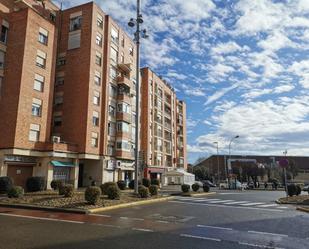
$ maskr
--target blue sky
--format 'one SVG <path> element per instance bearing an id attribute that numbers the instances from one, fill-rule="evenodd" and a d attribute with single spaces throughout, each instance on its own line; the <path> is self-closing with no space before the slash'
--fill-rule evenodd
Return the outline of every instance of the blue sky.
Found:
<path id="1" fill-rule="evenodd" d="M 142 10 L 145 22 L 144 27 L 148 29 L 150 38 L 142 43 L 142 65 L 149 66 L 169 81 L 177 91 L 177 95 L 187 103 L 187 122 L 188 154 L 189 162 L 194 162 L 197 158 L 217 153 L 213 142 L 218 141 L 220 154 L 228 153 L 228 145 L 231 138 L 236 135 L 240 136 L 232 145 L 232 153 L 242 154 L 281 155 L 284 150 L 288 149 L 288 155 L 309 155 L 309 0 L 176 0 L 144 0 Z M 96 0 L 102 9 L 120 23 L 129 31 L 126 24 L 130 17 L 134 17 L 135 0 Z M 87 2 L 82 0 L 62 1 L 65 7 Z"/>

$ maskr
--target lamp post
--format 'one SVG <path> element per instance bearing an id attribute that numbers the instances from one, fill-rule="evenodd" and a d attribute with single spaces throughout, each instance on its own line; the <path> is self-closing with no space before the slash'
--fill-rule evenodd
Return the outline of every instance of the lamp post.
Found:
<path id="1" fill-rule="evenodd" d="M 218 142 L 214 142 L 215 145 L 216 143 L 217 151 L 217 179 L 219 185 L 220 182 L 220 176 L 219 161 L 219 143 Z"/>
<path id="2" fill-rule="evenodd" d="M 286 165 L 283 167 L 284 171 L 285 182 L 285 186 L 286 196 L 288 197 L 287 182 L 287 178 L 286 167 L 288 166 L 288 162 L 287 165 Z M 285 159 L 287 162 L 287 151 L 286 149 L 283 153 L 285 155 Z"/>
<path id="3" fill-rule="evenodd" d="M 240 135 L 237 135 L 231 139 L 229 145 L 229 161 L 228 168 L 228 172 L 230 172 L 231 164 L 231 145 L 234 140 L 240 137 L 238 136 Z M 230 181 L 228 177 L 229 189 L 230 187 Z M 236 183 L 235 186 L 236 188 Z M 230 169 L 229 167 L 230 165 Z"/>
<path id="4" fill-rule="evenodd" d="M 137 0 L 137 6 L 136 19 L 132 18 L 130 20 L 127 25 L 132 28 L 136 26 L 136 30 L 134 34 L 134 40 L 136 44 L 136 102 L 135 133 L 135 164 L 134 175 L 135 179 L 134 184 L 134 191 L 137 195 L 138 191 L 138 180 L 139 148 L 139 105 L 140 77 L 140 39 L 143 38 L 147 38 L 148 36 L 145 29 L 141 31 L 140 26 L 143 22 L 143 20 L 142 15 L 140 11 L 141 7 L 141 3 L 140 0 Z"/>

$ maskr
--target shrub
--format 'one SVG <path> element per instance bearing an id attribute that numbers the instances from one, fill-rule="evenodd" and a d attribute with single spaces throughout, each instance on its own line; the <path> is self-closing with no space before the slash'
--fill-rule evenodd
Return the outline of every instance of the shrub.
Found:
<path id="1" fill-rule="evenodd" d="M 152 196 L 157 195 L 158 195 L 158 186 L 156 185 L 150 185 L 149 190 L 149 191 Z"/>
<path id="2" fill-rule="evenodd" d="M 298 185 L 296 185 L 296 194 L 297 196 L 301 194 L 301 190 L 302 191 L 300 186 Z"/>
<path id="3" fill-rule="evenodd" d="M 61 186 L 65 185 L 63 184 L 65 183 L 61 180 L 52 180 L 51 183 L 51 188 L 54 190 L 59 190 Z"/>
<path id="4" fill-rule="evenodd" d="M 186 184 L 182 184 L 181 186 L 182 192 L 186 193 L 190 191 L 190 185 Z"/>
<path id="5" fill-rule="evenodd" d="M 101 193 L 101 188 L 94 186 L 89 186 L 85 191 L 85 199 L 89 204 L 94 205 L 99 201 Z"/>
<path id="6" fill-rule="evenodd" d="M 121 180 L 120 179 L 117 183 L 118 186 L 120 190 L 125 190 L 126 189 L 126 185 L 125 181 Z"/>
<path id="7" fill-rule="evenodd" d="M 74 186 L 71 184 L 66 184 L 62 186 L 61 186 L 59 190 L 59 194 L 62 195 L 64 195 L 64 197 L 73 197 L 74 193 Z"/>
<path id="8" fill-rule="evenodd" d="M 151 179 L 151 185 L 155 185 L 159 186 L 160 185 L 160 181 L 156 178 L 152 178 L 154 179 Z"/>
<path id="9" fill-rule="evenodd" d="M 151 183 L 150 179 L 148 178 L 143 178 L 142 181 L 142 185 L 148 188 L 150 187 Z"/>
<path id="10" fill-rule="evenodd" d="M 45 188 L 45 179 L 44 177 L 40 177 L 36 176 L 38 177 L 29 177 L 26 182 L 26 187 L 28 192 L 32 192 L 43 191 Z"/>
<path id="11" fill-rule="evenodd" d="M 209 192 L 210 188 L 209 185 L 205 184 L 203 186 L 203 191 L 205 192 Z"/>
<path id="12" fill-rule="evenodd" d="M 138 193 L 141 198 L 148 198 L 149 196 L 149 189 L 143 185 L 140 185 L 138 188 Z"/>
<path id="13" fill-rule="evenodd" d="M 134 189 L 134 182 L 136 181 L 132 180 L 131 180 L 129 184 L 129 188 L 132 189 Z M 138 181 L 138 185 L 142 184 L 140 183 L 142 182 Z"/>
<path id="14" fill-rule="evenodd" d="M 0 194 L 2 194 L 6 193 L 12 188 L 13 184 L 13 182 L 11 178 L 9 177 L 3 176 L 5 177 L 0 177 Z"/>
<path id="15" fill-rule="evenodd" d="M 191 185 L 193 191 L 196 192 L 198 191 L 200 187 L 199 184 L 195 183 L 193 185 L 192 183 L 192 187 Z"/>
<path id="16" fill-rule="evenodd" d="M 24 189 L 22 187 L 18 186 L 13 186 L 8 190 L 7 195 L 10 198 L 19 198 L 23 196 L 24 194 Z"/>
<path id="17" fill-rule="evenodd" d="M 289 196 L 293 196 L 296 195 L 297 191 L 297 188 L 295 184 L 290 184 L 288 185 L 287 186 L 287 191 Z"/>
<path id="18" fill-rule="evenodd" d="M 100 186 L 102 193 L 102 194 L 107 195 L 107 190 L 109 186 L 113 186 L 118 187 L 117 184 L 118 183 L 112 182 L 107 182 L 105 183 L 100 185 Z"/>
<path id="19" fill-rule="evenodd" d="M 106 191 L 108 198 L 113 200 L 114 199 L 120 199 L 120 190 L 117 185 L 112 185 L 108 186 L 108 187 Z"/>

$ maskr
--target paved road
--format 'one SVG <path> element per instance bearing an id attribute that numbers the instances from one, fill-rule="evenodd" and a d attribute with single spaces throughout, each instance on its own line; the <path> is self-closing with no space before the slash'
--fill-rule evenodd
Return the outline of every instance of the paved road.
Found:
<path id="1" fill-rule="evenodd" d="M 197 249 L 202 248 L 221 249 L 265 248 L 309 249 L 309 214 L 297 212 L 293 206 L 278 206 L 273 200 L 285 195 L 283 192 L 261 191 L 248 191 L 240 192 L 220 191 L 215 195 L 204 197 L 180 197 L 168 202 L 116 210 L 94 215 L 75 215 L 59 213 L 50 213 L 39 211 L 0 209 L 0 249 L 7 249 L 79 249 L 83 248 L 92 249 L 102 248 L 106 249 L 113 248 L 129 249 L 150 248 L 181 248 Z"/>

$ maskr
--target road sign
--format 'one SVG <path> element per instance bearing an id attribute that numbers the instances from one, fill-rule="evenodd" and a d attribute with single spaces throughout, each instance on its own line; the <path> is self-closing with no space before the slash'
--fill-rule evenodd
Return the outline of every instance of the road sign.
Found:
<path id="1" fill-rule="evenodd" d="M 281 159 L 279 162 L 279 166 L 283 168 L 286 168 L 288 166 L 289 162 L 287 159 Z"/>

